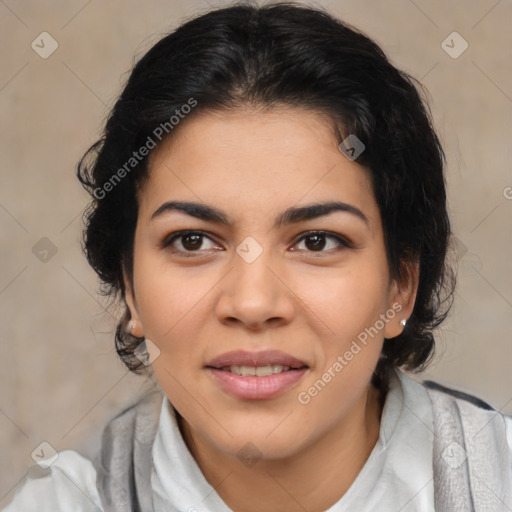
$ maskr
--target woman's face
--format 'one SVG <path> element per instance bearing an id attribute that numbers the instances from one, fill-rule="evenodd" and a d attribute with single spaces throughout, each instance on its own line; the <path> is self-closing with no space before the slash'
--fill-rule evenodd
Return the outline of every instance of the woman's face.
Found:
<path id="1" fill-rule="evenodd" d="M 367 171 L 341 153 L 329 124 L 316 113 L 284 108 L 261 114 L 251 110 L 205 114 L 186 120 L 171 139 L 151 154 L 149 179 L 140 192 L 138 221 L 135 234 L 133 288 L 128 286 L 127 300 L 135 323 L 133 333 L 151 340 L 154 372 L 163 390 L 185 421 L 192 436 L 222 453 L 235 455 L 251 449 L 267 459 L 285 458 L 308 448 L 332 431 L 362 421 L 372 375 L 380 354 L 384 337 L 392 338 L 401 332 L 400 320 L 409 316 L 411 306 L 405 303 L 408 295 L 391 280 L 388 269 L 381 220 Z M 188 213 L 172 207 L 173 202 L 187 203 Z M 332 209 L 311 206 L 335 204 L 339 207 Z"/>

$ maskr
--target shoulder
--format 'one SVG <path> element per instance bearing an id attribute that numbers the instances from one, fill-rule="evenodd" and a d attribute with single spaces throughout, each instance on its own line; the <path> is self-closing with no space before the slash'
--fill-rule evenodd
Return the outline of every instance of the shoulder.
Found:
<path id="1" fill-rule="evenodd" d="M 438 383 L 431 381 L 424 381 L 423 385 L 426 389 L 431 399 L 433 405 L 434 415 L 440 428 L 442 424 L 453 423 L 455 417 L 463 429 L 468 430 L 479 429 L 484 428 L 489 431 L 493 431 L 497 435 L 501 434 L 502 440 L 507 442 L 508 448 L 512 450 L 512 416 L 506 414 L 496 409 L 483 400 L 478 397 L 468 393 L 444 386 Z"/>
<path id="2" fill-rule="evenodd" d="M 433 448 L 434 484 L 437 489 L 437 499 L 443 504 L 442 509 L 467 510 L 472 502 L 477 510 L 487 508 L 491 503 L 493 511 L 504 504 L 512 508 L 512 418 L 502 412 L 495 409 L 482 400 L 472 395 L 445 387 L 439 384 L 428 381 L 424 383 L 432 402 L 434 422 L 434 444 Z M 462 490 L 456 496 L 450 491 L 455 488 Z M 449 508 L 456 503 L 458 508 Z"/>
<path id="3" fill-rule="evenodd" d="M 95 512 L 103 511 L 96 488 L 96 472 L 92 462 L 74 451 L 65 450 L 58 453 L 57 457 L 47 469 L 37 465 L 30 467 L 23 481 L 19 484 L 10 503 L 4 508 L 2 512 L 67 512 L 71 510 L 75 512 Z"/>
<path id="4" fill-rule="evenodd" d="M 29 468 L 26 476 L 13 492 L 14 496 L 2 512 L 77 512 L 102 511 L 100 492 L 104 493 L 108 476 L 114 473 L 121 476 L 132 466 L 135 459 L 142 464 L 151 460 L 145 455 L 148 450 L 140 450 L 145 446 L 151 446 L 158 426 L 158 417 L 161 407 L 163 394 L 159 391 L 153 391 L 142 397 L 138 401 L 115 416 L 106 426 L 103 433 L 101 452 L 94 463 L 73 450 L 64 450 L 58 453 L 57 458 L 46 468 L 35 465 Z"/>
<path id="5" fill-rule="evenodd" d="M 492 421 L 493 427 L 508 430 L 512 429 L 512 417 L 495 408 L 480 398 L 471 394 L 445 386 L 435 382 L 426 380 L 423 384 L 427 391 L 433 404 L 434 411 L 439 415 L 450 412 L 454 413 L 468 421 L 472 418 L 475 423 Z"/>
<path id="6" fill-rule="evenodd" d="M 152 445 L 159 422 L 159 417 L 162 405 L 163 393 L 157 389 L 141 397 L 138 401 L 115 416 L 104 428 L 102 439 L 102 448 L 97 467 L 100 475 L 112 472 L 112 464 L 126 466 L 130 464 L 134 456 L 134 451 L 142 445 Z M 117 454 L 114 458 L 113 452 Z"/>
<path id="7" fill-rule="evenodd" d="M 468 393 L 451 388 L 445 386 L 433 381 L 428 380 L 423 383 L 431 395 L 436 394 L 444 397 L 449 400 L 462 400 L 476 406 L 477 408 L 489 411 L 495 411 L 495 409 L 487 403 L 481 399 Z"/>
<path id="8" fill-rule="evenodd" d="M 412 379 L 410 375 L 397 372 L 405 390 L 409 392 L 409 400 L 408 405 L 416 411 L 421 404 L 425 405 L 424 401 L 419 399 L 423 396 L 428 397 L 427 402 L 432 414 L 434 438 L 434 447 L 443 450 L 454 441 L 463 446 L 469 451 L 490 457 L 495 456 L 504 459 L 506 466 L 512 469 L 512 417 L 495 408 L 480 398 L 469 393 L 448 387 L 433 381 L 428 380 L 421 382 Z"/>

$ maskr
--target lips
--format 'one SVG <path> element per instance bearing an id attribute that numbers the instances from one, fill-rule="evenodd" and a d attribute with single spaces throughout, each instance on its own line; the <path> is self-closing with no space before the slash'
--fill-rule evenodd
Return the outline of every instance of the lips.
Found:
<path id="1" fill-rule="evenodd" d="M 234 351 L 222 354 L 209 362 L 206 366 L 215 369 L 222 369 L 234 366 L 254 367 L 277 366 L 289 367 L 291 369 L 307 368 L 308 366 L 305 362 L 281 351 L 273 350 L 255 352 L 241 351 Z"/>
<path id="2" fill-rule="evenodd" d="M 281 351 L 269 350 L 257 352 L 237 351 L 225 353 L 211 360 L 206 367 L 207 371 L 224 392 L 238 399 L 247 400 L 261 400 L 273 398 L 296 386 L 309 369 L 305 362 Z"/>

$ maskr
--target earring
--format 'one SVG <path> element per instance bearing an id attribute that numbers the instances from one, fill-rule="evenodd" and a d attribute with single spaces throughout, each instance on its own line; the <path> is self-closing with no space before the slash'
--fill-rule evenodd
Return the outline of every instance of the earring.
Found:
<path id="1" fill-rule="evenodd" d="M 400 321 L 400 325 L 404 328 L 405 328 L 407 323 L 407 319 L 403 319 Z"/>
<path id="2" fill-rule="evenodd" d="M 127 330 L 129 334 L 131 334 L 133 329 L 135 328 L 136 324 L 135 319 L 134 321 L 133 319 L 128 322 Z"/>

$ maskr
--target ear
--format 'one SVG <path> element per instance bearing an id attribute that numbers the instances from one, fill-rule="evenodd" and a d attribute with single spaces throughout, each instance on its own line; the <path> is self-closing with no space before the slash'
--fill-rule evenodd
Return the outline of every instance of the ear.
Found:
<path id="1" fill-rule="evenodd" d="M 133 336 L 140 338 L 144 336 L 143 332 L 143 328 L 138 314 L 136 301 L 135 296 L 133 289 L 132 282 L 128 278 L 124 269 L 123 270 L 123 277 L 125 292 L 125 301 L 127 306 L 130 313 L 130 324 L 129 330 Z"/>
<path id="2" fill-rule="evenodd" d="M 405 262 L 402 267 L 403 271 L 403 278 L 399 281 L 393 280 L 390 288 L 388 305 L 389 309 L 396 312 L 395 316 L 387 323 L 384 332 L 385 338 L 394 338 L 403 332 L 404 328 L 400 322 L 403 320 L 408 320 L 413 311 L 416 298 L 419 280 L 419 260 L 412 262 Z"/>

